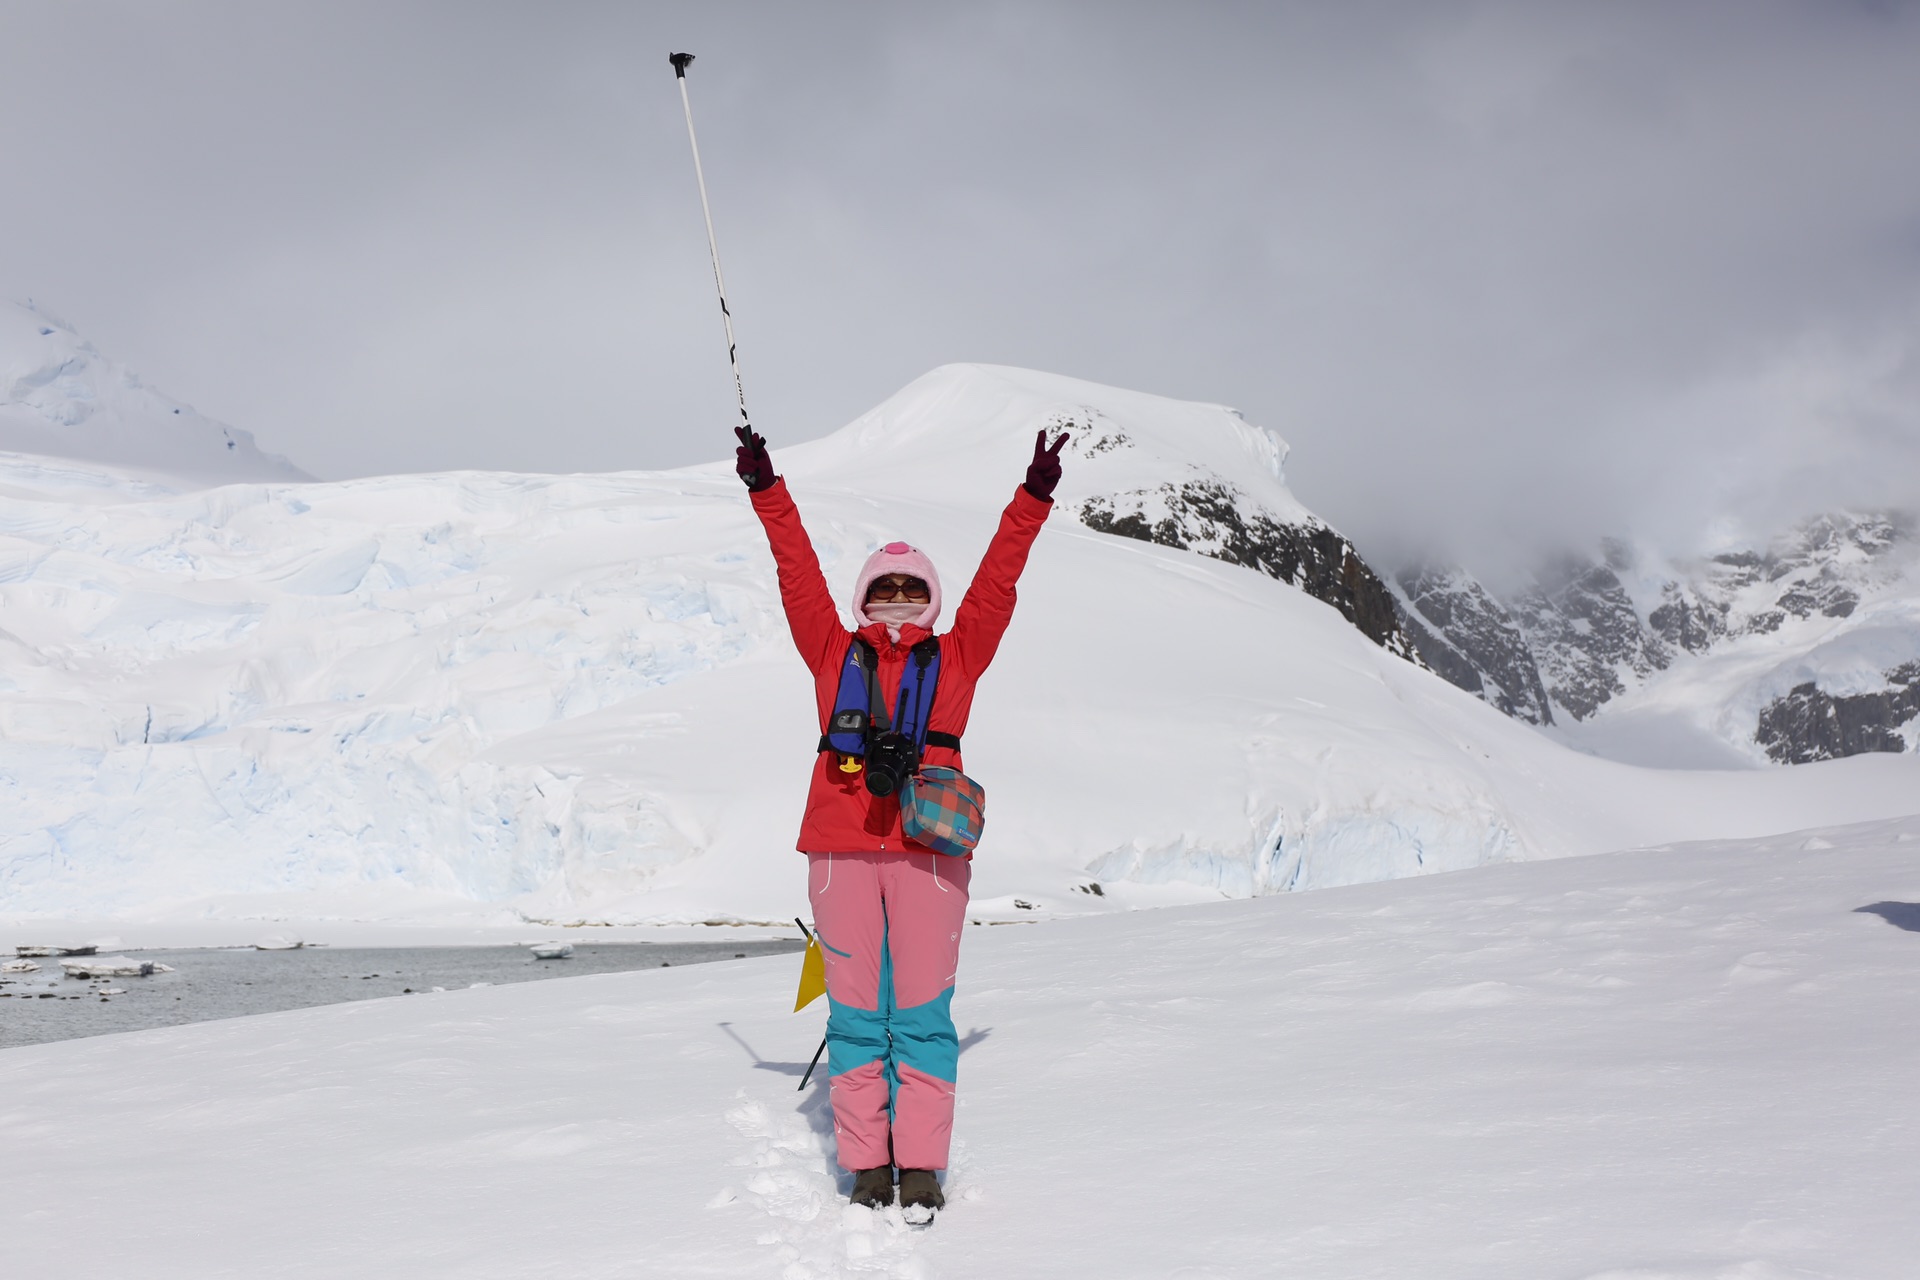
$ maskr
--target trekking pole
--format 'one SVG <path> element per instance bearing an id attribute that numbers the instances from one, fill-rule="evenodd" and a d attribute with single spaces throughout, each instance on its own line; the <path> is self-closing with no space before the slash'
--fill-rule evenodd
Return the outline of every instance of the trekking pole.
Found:
<path id="1" fill-rule="evenodd" d="M 694 59 L 694 54 L 673 52 L 670 56 L 683 101 L 696 175 L 710 249 L 710 253 L 729 351 L 729 355 L 743 426 L 752 430 L 744 397 L 744 391 L 730 311 L 725 294 L 724 282 L 697 143 L 686 82 L 686 68 Z"/>

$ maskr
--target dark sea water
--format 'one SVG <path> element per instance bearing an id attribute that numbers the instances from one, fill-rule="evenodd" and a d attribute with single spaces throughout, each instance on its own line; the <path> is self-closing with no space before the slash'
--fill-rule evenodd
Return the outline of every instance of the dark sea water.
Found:
<path id="1" fill-rule="evenodd" d="M 56 958 L 38 958 L 39 972 L 0 974 L 0 1048 L 389 996 L 591 974 L 715 962 L 803 950 L 798 939 L 744 942 L 576 944 L 570 959 L 539 961 L 526 948 L 511 946 L 394 948 L 309 947 L 290 951 L 259 951 L 249 948 L 158 950 L 127 953 L 130 958 L 173 965 L 174 971 L 143 977 L 88 979 L 65 977 Z"/>

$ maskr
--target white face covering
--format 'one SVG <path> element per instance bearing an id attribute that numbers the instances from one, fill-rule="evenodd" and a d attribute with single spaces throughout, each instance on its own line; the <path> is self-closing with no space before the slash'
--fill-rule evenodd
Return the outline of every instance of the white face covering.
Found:
<path id="1" fill-rule="evenodd" d="M 863 610 L 869 619 L 887 625 L 890 637 L 897 640 L 901 626 L 915 622 L 927 611 L 928 601 L 897 600 L 868 602 Z"/>

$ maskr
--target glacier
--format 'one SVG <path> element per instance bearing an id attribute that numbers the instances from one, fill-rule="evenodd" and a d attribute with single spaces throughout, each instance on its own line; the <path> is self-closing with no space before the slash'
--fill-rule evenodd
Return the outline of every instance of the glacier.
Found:
<path id="1" fill-rule="evenodd" d="M 729 466 L 569 477 L 460 472 L 319 483 L 290 478 L 193 485 L 173 474 L 14 452 L 0 468 L 0 920 L 412 920 L 649 924 L 787 920 L 801 872 L 793 846 L 816 729 L 809 681 L 787 640 L 765 542 Z M 1335 609 L 1256 569 L 1087 527 L 1071 513 L 1170 484 L 1227 484 L 1264 510 L 1314 521 L 1285 485 L 1285 442 L 1228 410 L 1001 366 L 953 365 L 933 371 L 837 433 L 791 448 L 772 443 L 838 593 L 873 546 L 903 535 L 926 548 L 958 590 L 1018 480 L 1035 430 L 1074 429 L 1057 510 L 1035 550 L 1012 631 L 981 688 L 965 757 L 990 798 L 975 880 L 979 918 L 1026 919 L 1308 889 L 1686 839 L 1744 836 L 1908 813 L 1920 788 L 1920 760 L 1841 760 L 1768 775 L 1641 770 L 1568 751 L 1366 638 Z"/>

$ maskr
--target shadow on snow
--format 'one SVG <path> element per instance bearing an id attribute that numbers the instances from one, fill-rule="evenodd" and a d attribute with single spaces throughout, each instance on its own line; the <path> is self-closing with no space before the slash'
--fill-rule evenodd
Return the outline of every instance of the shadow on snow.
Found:
<path id="1" fill-rule="evenodd" d="M 1854 912 L 1877 915 L 1890 924 L 1905 931 L 1920 932 L 1920 903 L 1909 903 L 1885 901 L 1856 908 Z"/>

